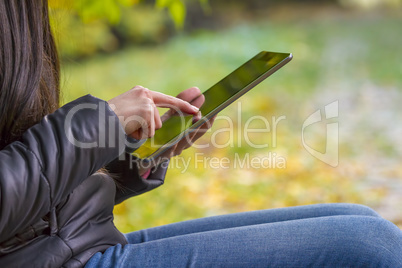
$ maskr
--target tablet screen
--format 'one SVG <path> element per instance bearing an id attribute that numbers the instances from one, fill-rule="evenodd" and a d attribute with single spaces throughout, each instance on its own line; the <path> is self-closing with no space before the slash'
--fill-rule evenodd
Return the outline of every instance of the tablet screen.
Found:
<path id="1" fill-rule="evenodd" d="M 200 121 L 194 122 L 192 116 L 173 116 L 164 122 L 161 128 L 156 131 L 154 136 L 150 138 L 133 153 L 134 156 L 143 159 L 153 158 L 177 142 L 192 130 L 196 128 L 213 116 L 271 74 L 288 62 L 292 57 L 290 53 L 283 53 L 267 52 L 263 51 L 245 63 L 206 91 L 202 93 L 205 99 L 200 109 L 202 117 Z"/>

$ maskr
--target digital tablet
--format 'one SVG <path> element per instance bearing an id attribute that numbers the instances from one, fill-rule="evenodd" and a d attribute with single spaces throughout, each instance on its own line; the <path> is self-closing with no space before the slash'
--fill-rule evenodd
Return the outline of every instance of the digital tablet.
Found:
<path id="1" fill-rule="evenodd" d="M 226 107 L 282 67 L 292 59 L 292 53 L 281 53 L 262 51 L 235 70 L 203 93 L 205 100 L 203 104 L 200 108 L 201 116 L 200 120 L 193 122 L 193 116 L 172 116 L 164 122 L 161 128 L 155 131 L 155 135 L 151 138 L 141 141 L 142 145 L 131 154 L 145 161 L 151 161 L 185 137 Z"/>

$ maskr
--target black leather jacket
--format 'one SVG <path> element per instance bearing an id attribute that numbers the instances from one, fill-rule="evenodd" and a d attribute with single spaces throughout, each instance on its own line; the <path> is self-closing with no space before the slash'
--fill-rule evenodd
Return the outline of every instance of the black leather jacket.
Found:
<path id="1" fill-rule="evenodd" d="M 161 166 L 152 171 L 147 180 L 142 179 L 125 150 L 125 142 L 126 137 L 117 117 L 104 100 L 88 95 L 67 104 L 25 132 L 21 140 L 11 144 L 0 151 L 0 267 L 82 267 L 92 255 L 119 243 L 125 245 L 127 242 L 123 234 L 118 231 L 114 225 L 112 212 L 114 205 L 129 197 L 143 193 L 163 184 L 166 168 Z M 105 165 L 113 177 L 106 173 L 96 172 Z"/>

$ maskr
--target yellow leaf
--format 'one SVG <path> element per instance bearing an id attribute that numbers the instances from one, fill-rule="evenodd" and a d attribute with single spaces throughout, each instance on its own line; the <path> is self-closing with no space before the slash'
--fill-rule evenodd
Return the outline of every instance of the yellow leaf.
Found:
<path id="1" fill-rule="evenodd" d="M 177 28 L 182 29 L 183 27 L 186 13 L 186 9 L 184 4 L 183 2 L 179 0 L 174 0 L 176 1 L 172 1 L 169 7 L 169 11 L 172 18 Z"/>

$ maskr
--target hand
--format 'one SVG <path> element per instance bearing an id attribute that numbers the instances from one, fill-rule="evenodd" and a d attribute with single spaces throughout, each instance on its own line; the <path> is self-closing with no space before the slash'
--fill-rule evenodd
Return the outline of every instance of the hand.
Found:
<path id="1" fill-rule="evenodd" d="M 152 165 L 155 166 L 168 159 L 174 156 L 181 154 L 182 151 L 192 146 L 193 143 L 203 135 L 204 135 L 207 130 L 211 128 L 211 127 L 215 118 L 215 116 L 204 123 L 199 127 L 190 133 L 185 137 L 173 146 L 167 150 L 154 160 L 152 161 Z M 177 98 L 189 102 L 193 105 L 197 107 L 201 107 L 205 100 L 205 97 L 201 93 L 199 89 L 195 87 L 193 87 L 184 91 L 177 95 Z M 177 116 L 175 109 L 171 109 L 162 116 L 162 120 L 163 122 L 172 116 Z M 140 174 L 144 174 L 148 168 L 149 170 L 149 164 L 147 169 L 141 167 L 141 163 L 139 163 L 140 169 Z M 201 114 L 199 113 L 193 117 L 193 121 L 199 120 L 201 118 Z"/>
<path id="2" fill-rule="evenodd" d="M 127 135 L 139 140 L 151 137 L 155 134 L 155 130 L 160 128 L 162 125 L 162 121 L 156 107 L 170 108 L 174 107 L 184 113 L 196 115 L 200 109 L 181 99 L 150 90 L 141 86 L 135 86 L 134 88 L 108 101 L 108 103 L 119 119 L 124 128 Z"/>
<path id="3" fill-rule="evenodd" d="M 192 146 L 192 144 L 207 132 L 211 128 L 213 123 L 215 119 L 215 115 L 196 129 L 195 129 L 173 146 L 163 153 L 160 157 L 163 158 L 170 158 L 174 156 L 181 155 L 182 151 Z M 183 91 L 177 95 L 177 98 L 187 101 L 193 105 L 199 108 L 204 104 L 205 98 L 197 87 L 193 87 Z M 172 114 L 171 110 L 162 116 L 162 121 L 167 120 Z M 193 121 L 197 121 L 201 119 L 201 115 L 200 112 L 194 116 Z"/>

